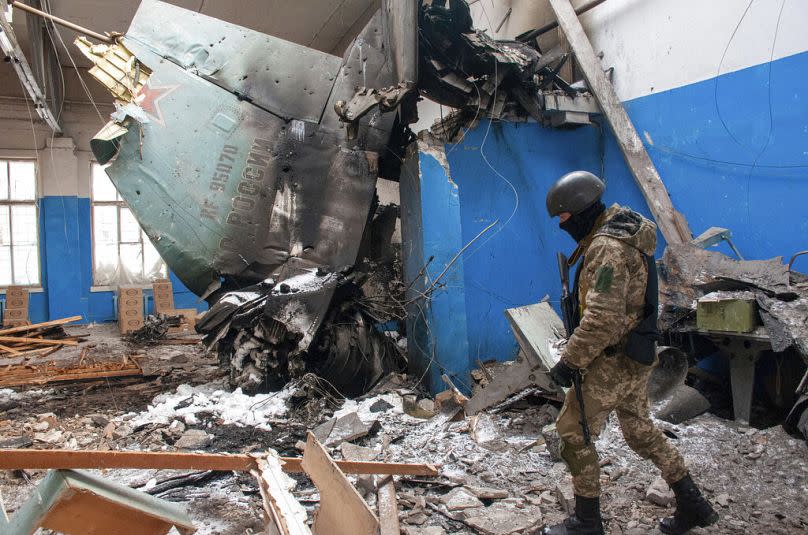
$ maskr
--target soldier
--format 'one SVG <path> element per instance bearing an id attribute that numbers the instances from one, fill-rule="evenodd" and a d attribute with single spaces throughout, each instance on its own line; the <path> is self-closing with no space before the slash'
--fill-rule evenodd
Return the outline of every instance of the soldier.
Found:
<path id="1" fill-rule="evenodd" d="M 559 362 L 549 373 L 558 384 L 569 388 L 575 374 L 581 373 L 585 416 L 590 430 L 596 436 L 612 411 L 616 412 L 626 442 L 638 455 L 654 462 L 676 495 L 676 510 L 673 516 L 660 520 L 660 530 L 668 534 L 681 534 L 697 526 L 709 526 L 718 520 L 717 514 L 695 485 L 681 455 L 650 419 L 646 384 L 655 358 L 657 303 L 656 270 L 653 257 L 656 246 L 656 225 L 629 208 L 614 205 L 607 209 L 600 200 L 606 185 L 597 177 L 586 171 L 576 171 L 563 176 L 549 190 L 546 201 L 550 217 L 559 217 L 559 226 L 579 243 L 569 262 L 570 267 L 580 261 L 572 294 L 575 313 L 573 329 Z M 585 444 L 581 422 L 581 410 L 574 391 L 570 388 L 557 420 L 557 429 L 561 439 L 561 454 L 572 474 L 575 494 L 575 514 L 558 525 L 545 528 L 542 533 L 551 535 L 603 533 L 600 505 L 600 470 L 595 444 Z"/>

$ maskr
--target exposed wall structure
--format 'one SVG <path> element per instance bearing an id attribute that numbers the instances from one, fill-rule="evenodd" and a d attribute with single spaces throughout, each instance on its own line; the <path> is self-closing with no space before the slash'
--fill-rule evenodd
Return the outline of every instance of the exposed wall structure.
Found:
<path id="1" fill-rule="evenodd" d="M 808 81 L 808 37 L 798 22 L 808 20 L 808 3 L 773 0 L 697 2 L 693 0 L 610 0 L 581 18 L 596 51 L 603 51 L 604 68 L 614 67 L 614 84 L 663 179 L 676 208 L 684 214 L 695 234 L 715 225 L 730 228 L 740 252 L 748 258 L 787 256 L 805 248 L 808 231 Z M 464 368 L 445 367 L 462 378 L 478 358 L 513 359 L 517 348 L 503 314 L 503 309 L 535 302 L 547 294 L 555 304 L 559 295 L 554 251 L 571 251 L 574 245 L 547 217 L 543 201 L 548 187 L 557 176 L 575 168 L 602 174 L 608 182 L 606 201 L 627 204 L 650 215 L 607 127 L 603 135 L 596 128 L 562 131 L 545 129 L 534 124 L 489 124 L 484 121 L 458 144 L 445 146 L 451 178 L 458 191 L 443 201 L 452 205 L 459 198 L 461 243 L 465 244 L 497 218 L 501 222 L 465 255 L 462 265 L 463 286 L 446 286 L 441 292 L 460 292 L 465 302 L 465 323 L 468 352 Z M 514 0 L 512 14 L 500 32 L 512 35 L 549 21 L 550 13 Z M 509 5 L 483 0 L 475 5 L 478 26 L 498 25 Z M 449 329 L 457 338 L 457 316 L 436 318 L 428 327 L 436 338 Z M 429 355 L 445 365 L 462 361 L 454 353 Z M 442 172 L 419 179 L 422 184 L 445 179 Z M 423 204 L 423 221 L 433 217 Z M 428 360 L 411 351 L 414 359 Z M 659 253 L 665 247 L 660 235 Z M 435 254 L 427 248 L 421 255 Z"/>
<path id="2" fill-rule="evenodd" d="M 90 173 L 92 157 L 88 141 L 104 124 L 91 106 L 76 104 L 66 106 L 62 117 L 65 133 L 64 137 L 52 137 L 51 132 L 40 122 L 32 123 L 24 101 L 17 99 L 1 99 L 0 104 L 0 119 L 2 126 L 2 138 L 0 142 L 0 158 L 36 159 L 38 172 L 39 238 L 42 288 L 32 290 L 30 301 L 30 319 L 35 322 L 75 315 L 82 315 L 88 323 L 115 320 L 114 293 L 110 288 L 93 287 L 92 256 L 92 233 L 90 191 Z M 205 306 L 172 275 L 176 308 L 204 308 Z M 100 111 L 104 116 L 113 109 L 104 105 Z M 149 312 L 153 303 L 149 299 Z"/>

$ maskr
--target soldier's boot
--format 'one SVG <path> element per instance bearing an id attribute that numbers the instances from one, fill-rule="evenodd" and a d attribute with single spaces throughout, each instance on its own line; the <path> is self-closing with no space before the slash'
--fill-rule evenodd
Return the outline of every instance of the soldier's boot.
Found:
<path id="1" fill-rule="evenodd" d="M 566 519 L 563 523 L 544 528 L 540 533 L 544 535 L 602 535 L 604 533 L 600 509 L 600 502 L 599 498 L 592 498 L 579 496 L 575 495 L 575 514 Z"/>
<path id="2" fill-rule="evenodd" d="M 711 505 L 703 496 L 689 474 L 671 485 L 676 497 L 676 509 L 673 516 L 664 518 L 660 522 L 660 529 L 663 533 L 671 535 L 680 535 L 686 533 L 694 527 L 706 527 L 717 522 L 719 517 Z"/>

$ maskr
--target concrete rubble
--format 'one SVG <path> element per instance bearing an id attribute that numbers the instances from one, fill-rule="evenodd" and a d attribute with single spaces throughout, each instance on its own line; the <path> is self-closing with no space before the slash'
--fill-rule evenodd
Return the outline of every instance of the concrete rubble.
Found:
<path id="1" fill-rule="evenodd" d="M 192 363 L 153 380 L 155 388 L 140 389 L 143 381 L 93 387 L 67 384 L 40 389 L 0 390 L 0 403 L 5 408 L 0 424 L 0 447 L 221 452 L 261 452 L 272 446 L 282 455 L 298 456 L 308 430 L 327 429 L 326 448 L 335 459 L 428 463 L 440 465 L 438 477 L 402 476 L 395 477 L 401 533 L 451 533 L 498 534 L 523 533 L 541 524 L 562 520 L 573 506 L 572 489 L 566 467 L 549 453 L 545 437 L 558 405 L 539 396 L 528 396 L 500 410 L 483 411 L 474 417 L 456 417 L 453 412 L 438 412 L 430 418 L 416 418 L 404 412 L 405 397 L 430 398 L 419 391 L 413 378 L 397 375 L 382 382 L 386 387 L 359 398 L 336 400 L 312 393 L 303 395 L 291 387 L 283 394 L 246 394 L 221 388 L 227 380 L 212 358 L 200 366 L 202 355 L 191 353 Z M 775 533 L 792 533 L 808 527 L 805 487 L 808 477 L 801 443 L 777 427 L 762 430 L 738 425 L 707 413 L 677 425 L 659 422 L 683 452 L 707 494 L 722 510 L 722 519 L 713 533 L 734 533 L 754 527 Z M 107 470 L 104 477 L 185 505 L 201 534 L 257 532 L 263 527 L 261 498 L 254 479 L 238 473 L 185 471 L 180 473 L 155 470 Z M 610 533 L 651 532 L 656 519 L 672 511 L 671 494 L 651 465 L 635 456 L 623 441 L 616 419 L 610 418 L 597 443 L 601 456 L 604 508 Z M 0 473 L 0 490 L 11 513 L 30 495 L 30 486 L 12 472 Z M 318 493 L 307 479 L 295 476 L 292 494 L 310 516 L 317 505 Z M 348 476 L 372 509 L 377 505 L 373 476 Z M 28 470 L 25 475 L 34 483 L 46 474 L 41 470 Z M 50 434 L 53 443 L 37 440 L 38 433 Z M 171 352 L 172 347 L 157 346 L 156 352 Z M 761 495 L 759 485 L 765 485 L 769 492 Z"/>
<path id="2" fill-rule="evenodd" d="M 35 387 L 22 381 L 0 391 L 0 448 L 103 452 L 234 453 L 255 462 L 255 470 L 107 470 L 104 475 L 122 486 L 185 505 L 200 535 L 262 532 L 273 514 L 286 512 L 303 535 L 326 517 L 340 518 L 340 504 L 332 499 L 336 487 L 370 533 L 391 513 L 404 534 L 525 534 L 573 513 L 575 498 L 554 425 L 564 394 L 544 373 L 558 360 L 562 327 L 549 301 L 506 310 L 520 353 L 516 362 L 481 366 L 470 398 L 453 387 L 433 397 L 417 376 L 407 375 L 406 299 L 399 251 L 389 242 L 400 208 L 379 204 L 374 188 L 382 172 L 395 179 L 403 147 L 413 141 L 414 104 L 420 94 L 457 109 L 433 130 L 444 141 L 478 118 L 534 120 L 557 127 L 565 106 L 577 109 L 577 125 L 598 112 L 591 96 L 557 76 L 566 55 L 553 57 L 524 42 L 495 40 L 473 28 L 467 2 L 418 2 L 415 12 L 398 11 L 406 4 L 385 1 L 343 58 L 297 48 L 277 64 L 256 55 L 251 65 L 235 67 L 231 42 L 275 39 L 160 2 L 146 2 L 126 36 L 132 46 L 78 44 L 96 66 L 90 73 L 103 81 L 101 65 L 122 53 L 133 77 L 106 84 L 117 100 L 112 120 L 94 139 L 93 149 L 127 202 L 174 272 L 212 307 L 196 326 L 204 338 L 204 348 L 194 339 L 183 349 L 157 343 L 173 324 L 155 315 L 125 343 L 94 327 L 87 336 L 59 332 L 59 344 L 89 340 L 116 357 L 133 376 Z M 776 385 L 779 408 L 794 406 L 785 426 L 749 427 L 756 360 L 765 350 L 808 361 L 808 278 L 777 260 L 740 261 L 689 244 L 669 246 L 660 263 L 663 337 L 676 350 L 664 387 L 654 389 L 653 412 L 665 434 L 678 445 L 707 495 L 723 512 L 714 533 L 762 532 L 789 533 L 808 531 L 808 467 L 798 432 L 808 437 L 808 383 Z M 597 431 L 605 521 L 611 534 L 655 533 L 656 519 L 673 511 L 674 494 L 652 466 L 630 451 L 613 416 Z M 164 106 L 242 107 L 236 119 L 220 112 L 211 126 L 234 135 L 212 162 L 199 155 L 171 168 L 188 124 L 178 119 L 157 129 L 140 104 L 151 75 L 189 84 L 213 83 L 223 90 L 215 99 L 201 88 L 194 99 L 165 98 Z M 683 352 L 687 343 L 730 355 L 735 422 L 718 417 L 719 405 L 700 381 L 712 378 Z M 705 302 L 744 301 L 756 310 L 754 329 L 699 329 L 697 311 Z M 296 58 L 320 69 L 308 96 L 284 86 L 277 97 L 257 84 L 241 85 L 246 72 L 297 71 Z M 199 218 L 178 217 L 171 236 L 161 230 L 178 213 L 137 198 L 143 180 L 194 199 L 212 232 L 199 231 Z M 0 489 L 7 512 L 20 511 L 35 485 L 53 476 L 37 468 L 0 472 Z M 333 459 L 357 466 L 418 464 L 438 467 L 436 476 L 337 471 Z M 423 36 L 416 49 L 391 49 L 401 36 L 380 35 L 378 28 Z M 239 150 L 250 162 L 227 182 Z M 177 61 L 178 56 L 201 46 L 206 56 Z M 287 477 L 286 470 L 303 452 L 302 469 Z M 235 38 L 204 47 L 212 33 Z M 394 12 L 411 24 L 387 27 Z M 254 199 L 261 181 L 273 184 Z"/>

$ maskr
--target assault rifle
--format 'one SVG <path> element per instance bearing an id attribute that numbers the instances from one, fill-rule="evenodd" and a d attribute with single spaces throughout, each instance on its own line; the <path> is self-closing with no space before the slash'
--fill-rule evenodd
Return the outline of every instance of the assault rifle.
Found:
<path id="1" fill-rule="evenodd" d="M 568 339 L 577 325 L 573 299 L 569 287 L 569 271 L 568 258 L 563 253 L 559 252 L 557 256 L 562 289 L 561 302 L 562 319 L 564 324 Z M 586 417 L 582 388 L 582 375 L 580 370 L 575 370 L 572 379 L 576 397 L 579 407 L 581 416 L 580 423 L 584 439 L 584 444 L 587 446 L 591 444 L 591 436 Z"/>

